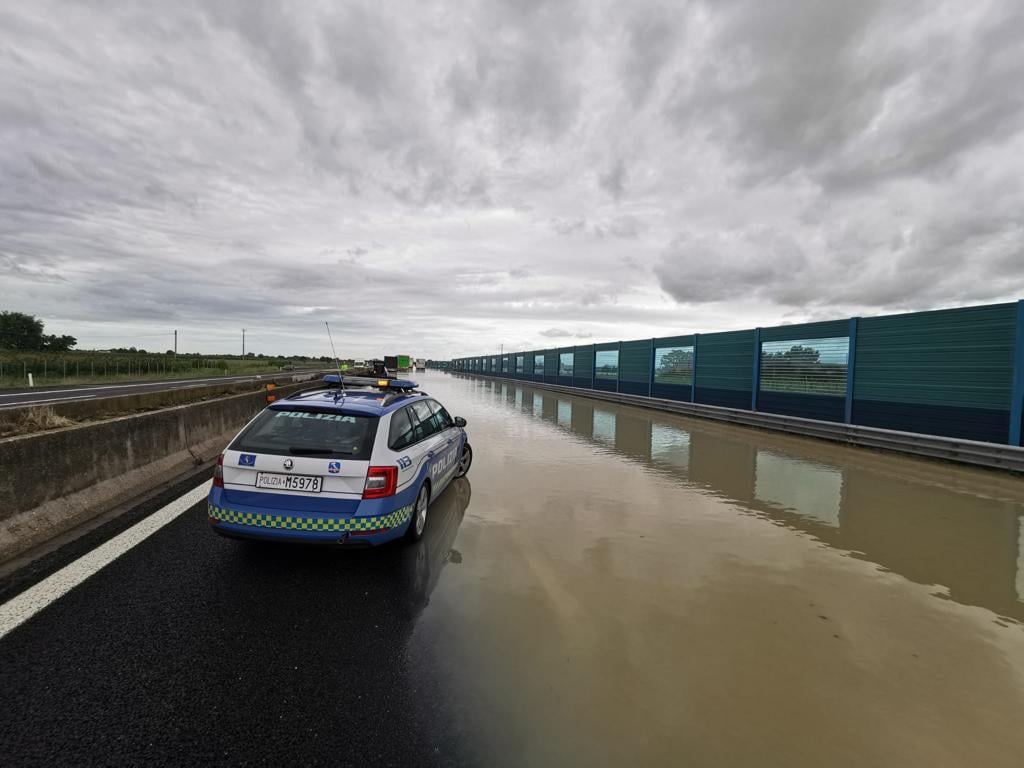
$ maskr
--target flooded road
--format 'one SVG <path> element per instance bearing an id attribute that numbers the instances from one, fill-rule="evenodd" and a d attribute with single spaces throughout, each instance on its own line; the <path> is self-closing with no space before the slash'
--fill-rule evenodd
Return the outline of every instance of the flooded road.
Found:
<path id="1" fill-rule="evenodd" d="M 476 460 L 470 475 L 474 493 L 453 545 L 461 558 L 443 571 L 416 633 L 437 649 L 435 657 L 478 756 L 502 765 L 951 765 L 1020 766 L 1024 757 L 1024 549 L 1024 482 L 1010 476 L 850 448 L 546 392 L 515 384 L 428 375 L 422 385 L 468 419 Z"/>
<path id="2" fill-rule="evenodd" d="M 433 502 L 421 544 L 355 551 L 229 541 L 210 533 L 205 501 L 194 505 L 0 639 L 0 751 L 5 766 L 185 764 L 492 766 L 1019 766 L 1024 763 L 1024 481 L 1010 476 L 707 422 L 494 382 L 425 373 L 420 382 L 456 415 L 467 417 L 476 463 Z M 151 503 L 150 513 L 201 484 L 192 478 Z"/>

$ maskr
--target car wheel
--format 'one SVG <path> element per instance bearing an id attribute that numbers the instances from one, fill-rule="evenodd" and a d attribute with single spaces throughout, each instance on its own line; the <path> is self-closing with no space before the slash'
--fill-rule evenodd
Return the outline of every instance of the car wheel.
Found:
<path id="1" fill-rule="evenodd" d="M 462 477 L 467 474 L 472 463 L 473 455 L 472 449 L 468 442 L 464 446 L 462 454 L 459 460 L 458 467 L 454 477 Z"/>
<path id="2" fill-rule="evenodd" d="M 425 528 L 429 505 L 430 495 L 430 490 L 428 485 L 424 483 L 417 497 L 407 531 L 405 536 L 411 541 L 418 541 L 422 538 Z"/>

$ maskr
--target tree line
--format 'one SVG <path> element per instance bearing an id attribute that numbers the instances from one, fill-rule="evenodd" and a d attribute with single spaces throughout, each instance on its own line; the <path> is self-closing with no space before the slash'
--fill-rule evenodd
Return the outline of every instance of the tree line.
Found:
<path id="1" fill-rule="evenodd" d="M 44 333 L 44 322 L 32 315 L 10 311 L 0 311 L 0 350 L 63 352 L 73 349 L 77 343 L 77 339 L 69 335 L 52 335 Z"/>

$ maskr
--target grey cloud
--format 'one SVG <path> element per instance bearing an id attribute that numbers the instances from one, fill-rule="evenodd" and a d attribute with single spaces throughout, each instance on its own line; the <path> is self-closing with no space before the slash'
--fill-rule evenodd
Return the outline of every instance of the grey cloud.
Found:
<path id="1" fill-rule="evenodd" d="M 588 225 L 585 219 L 580 218 L 571 220 L 556 219 L 551 222 L 551 226 L 556 233 L 563 236 L 572 234 L 582 230 Z"/>
<path id="2" fill-rule="evenodd" d="M 679 43 L 681 30 L 687 19 L 681 5 L 657 6 L 634 6 L 638 10 L 630 20 L 627 27 L 628 40 L 622 62 L 622 78 L 627 97 L 635 109 L 645 103 L 657 80 Z"/>
<path id="3" fill-rule="evenodd" d="M 617 200 L 621 198 L 625 190 L 625 183 L 627 172 L 624 161 L 620 157 L 607 171 L 599 176 L 599 182 L 601 187 Z"/>
<path id="4" fill-rule="evenodd" d="M 644 229 L 643 223 L 636 217 L 631 215 L 619 215 L 606 220 L 596 221 L 589 221 L 584 218 L 568 219 L 555 219 L 550 222 L 551 229 L 561 236 L 568 236 L 580 234 L 599 239 L 609 237 L 629 239 L 637 237 Z"/>
<path id="5" fill-rule="evenodd" d="M 818 308 L 859 306 L 869 308 L 920 309 L 942 303 L 981 303 L 1017 293 L 1024 282 L 1024 225 L 1015 217 L 993 217 L 983 223 L 967 215 L 931 222 L 918 234 L 876 232 L 867 237 L 862 230 L 837 228 L 823 232 L 822 248 L 813 258 L 791 237 L 772 231 L 749 231 L 737 237 L 714 241 L 682 234 L 667 247 L 653 270 L 663 290 L 679 302 L 698 304 L 759 298 L 784 307 L 803 308 L 817 312 Z M 970 279 L 975 273 L 988 275 L 985 280 Z"/>
<path id="6" fill-rule="evenodd" d="M 608 230 L 613 237 L 622 238 L 636 238 L 643 230 L 643 224 L 636 216 L 624 215 L 615 217 L 608 226 Z"/>
<path id="7" fill-rule="evenodd" d="M 1004 139 L 1020 130 L 1024 98 L 1018 86 L 1024 61 L 1019 41 L 1024 33 L 1024 7 L 1002 2 L 970 24 L 947 24 L 942 13 L 929 13 L 935 5 L 921 2 L 898 4 L 871 2 L 835 4 L 796 0 L 781 4 L 736 0 L 705 6 L 713 25 L 706 49 L 717 52 L 680 77 L 666 114 L 684 131 L 698 130 L 724 138 L 730 150 L 742 160 L 744 173 L 757 180 L 775 179 L 804 170 L 831 188 L 860 187 L 888 177 L 933 172 L 957 162 L 969 149 Z"/>
<path id="8" fill-rule="evenodd" d="M 36 282 L 59 282 L 66 283 L 67 279 L 54 267 L 40 262 L 35 259 L 23 259 L 14 254 L 0 252 L 0 275 L 6 275 L 10 277 L 16 276 Z"/>
<path id="9" fill-rule="evenodd" d="M 445 88 L 455 112 L 463 118 L 479 118 L 483 112 L 493 113 L 501 122 L 499 136 L 520 140 L 535 131 L 549 139 L 558 138 L 575 120 L 581 97 L 581 88 L 570 62 L 575 50 L 574 39 L 579 33 L 579 12 L 575 3 L 556 0 L 534 0 L 528 3 L 499 1 L 477 3 L 474 24 L 480 35 L 467 54 L 460 57 L 450 69 L 445 81 Z"/>
<path id="10" fill-rule="evenodd" d="M 745 296 L 768 289 L 788 290 L 789 286 L 802 284 L 801 275 L 807 264 L 806 257 L 795 242 L 777 232 L 750 232 L 738 237 L 713 239 L 689 234 L 678 235 L 666 249 L 654 270 L 662 288 L 678 301 L 697 303 L 715 302 Z"/>
<path id="11" fill-rule="evenodd" d="M 580 330 L 571 331 L 560 328 L 552 328 L 539 332 L 539 335 L 546 338 L 568 338 L 585 339 L 594 337 L 592 333 Z"/>
<path id="12" fill-rule="evenodd" d="M 413 336 L 429 356 L 463 353 L 496 333 L 537 344 L 548 338 L 616 338 L 843 314 L 1013 298 L 1024 284 L 1024 90 L 1023 5 L 1010 1 L 822 4 L 811 0 L 638 3 L 477 0 L 461 6 L 185 1 L 149 14 L 110 4 L 102 10 L 41 0 L 0 10 L 0 26 L 9 31 L 0 63 L 0 110 L 5 116 L 0 154 L 0 307 L 42 314 L 54 332 L 148 334 L 178 327 L 187 339 L 231 341 L 237 324 L 273 340 L 264 351 L 321 350 L 319 320 L 336 322 L 353 354 L 373 354 Z"/>

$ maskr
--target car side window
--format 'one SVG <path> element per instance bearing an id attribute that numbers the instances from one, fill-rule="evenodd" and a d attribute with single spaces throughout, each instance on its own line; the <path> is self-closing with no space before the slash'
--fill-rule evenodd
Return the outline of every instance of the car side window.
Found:
<path id="1" fill-rule="evenodd" d="M 428 437 L 437 431 L 430 408 L 425 401 L 418 401 L 411 404 L 409 407 L 413 412 L 416 422 L 413 442 L 418 442 Z"/>
<path id="2" fill-rule="evenodd" d="M 391 450 L 400 450 L 414 442 L 414 426 L 409 413 L 409 407 L 393 412 L 391 420 L 388 445 Z"/>
<path id="3" fill-rule="evenodd" d="M 436 401 L 430 400 L 428 403 L 434 416 L 435 423 L 437 426 L 437 431 L 441 431 L 453 427 L 453 421 L 447 411 Z"/>

